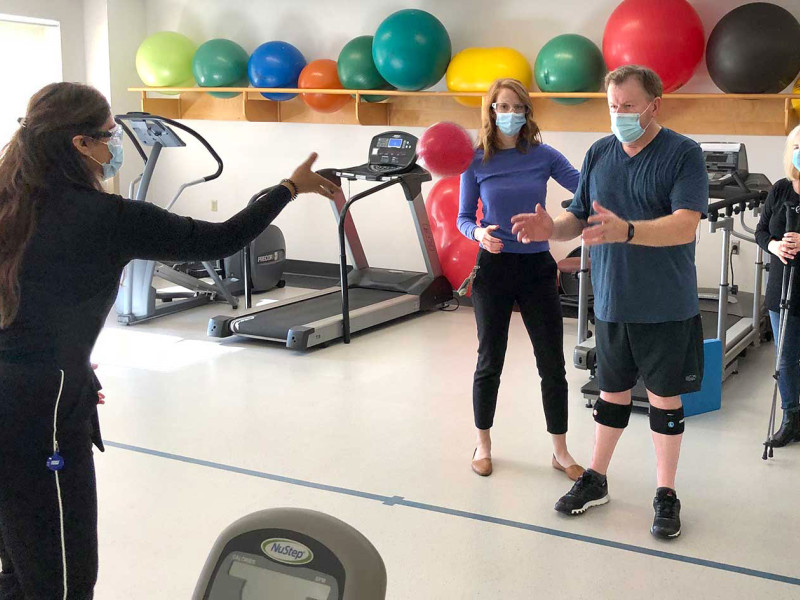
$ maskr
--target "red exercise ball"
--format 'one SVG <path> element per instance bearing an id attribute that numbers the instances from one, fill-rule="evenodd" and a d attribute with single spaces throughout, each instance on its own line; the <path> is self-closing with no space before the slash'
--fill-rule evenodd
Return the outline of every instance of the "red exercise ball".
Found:
<path id="1" fill-rule="evenodd" d="M 452 176 L 437 181 L 430 191 L 426 204 L 433 235 L 444 274 L 454 289 L 458 289 L 474 267 L 479 247 L 478 243 L 464 237 L 457 228 L 457 218 L 459 205 L 460 177 Z M 482 217 L 482 206 L 479 200 L 478 215 L 478 222 Z"/>
<path id="2" fill-rule="evenodd" d="M 337 62 L 329 59 L 320 59 L 308 63 L 301 71 L 298 80 L 298 88 L 325 89 L 344 89 L 338 77 Z M 315 93 L 305 93 L 301 95 L 304 103 L 317 112 L 330 113 L 338 111 L 348 103 L 350 96 L 346 94 L 339 95 Z"/>
<path id="3" fill-rule="evenodd" d="M 628 64 L 637 64 L 651 68 L 661 77 L 665 93 L 676 90 L 689 81 L 703 57 L 705 48 L 705 37 L 702 23 L 695 9 L 685 0 L 624 0 L 612 13 L 605 27 L 602 48 L 606 64 L 609 70 Z"/>
<path id="4" fill-rule="evenodd" d="M 443 273 L 454 289 L 458 289 L 470 274 L 476 262 L 479 249 L 479 245 L 476 241 L 472 241 L 460 234 L 455 239 L 443 249 L 439 253 Z"/>
<path id="5" fill-rule="evenodd" d="M 422 135 L 417 145 L 417 154 L 429 171 L 438 176 L 447 177 L 461 174 L 469 167 L 474 155 L 472 140 L 466 130 L 458 124 L 450 122 L 439 122 L 428 128 Z"/>

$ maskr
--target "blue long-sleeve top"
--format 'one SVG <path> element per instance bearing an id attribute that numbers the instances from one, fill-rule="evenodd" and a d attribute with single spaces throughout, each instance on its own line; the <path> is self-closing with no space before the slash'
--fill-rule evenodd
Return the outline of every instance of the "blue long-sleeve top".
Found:
<path id="1" fill-rule="evenodd" d="M 545 143 L 531 147 L 524 153 L 515 148 L 499 150 L 484 164 L 482 149 L 477 149 L 470 167 L 461 175 L 459 210 L 457 225 L 461 233 L 469 239 L 474 239 L 479 197 L 482 203 L 484 215 L 480 227 L 500 226 L 492 235 L 502 240 L 504 245 L 503 252 L 516 253 L 535 253 L 549 250 L 549 242 L 533 242 L 527 245 L 517 241 L 516 236 L 511 233 L 511 218 L 517 214 L 534 212 L 537 204 L 545 206 L 548 180 L 552 177 L 564 188 L 574 193 L 578 185 L 580 174 L 560 152 Z"/>

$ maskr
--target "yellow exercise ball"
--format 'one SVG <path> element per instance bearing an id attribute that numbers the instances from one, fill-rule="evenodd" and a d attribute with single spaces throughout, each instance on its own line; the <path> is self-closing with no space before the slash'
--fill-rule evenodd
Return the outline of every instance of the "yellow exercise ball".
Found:
<path id="1" fill-rule="evenodd" d="M 532 69 L 526 58 L 515 49 L 506 47 L 473 47 L 461 51 L 452 58 L 446 73 L 446 82 L 449 90 L 455 92 L 487 92 L 492 83 L 499 78 L 513 78 L 522 82 L 526 89 L 530 89 L 532 78 Z M 481 106 L 481 97 L 462 97 L 455 100 L 466 106 L 477 107 Z"/>
<path id="2" fill-rule="evenodd" d="M 797 115 L 800 116 L 800 100 L 796 99 L 792 99 L 792 105 Z M 800 78 L 795 83 L 795 84 L 792 90 L 792 94 L 800 95 Z"/>

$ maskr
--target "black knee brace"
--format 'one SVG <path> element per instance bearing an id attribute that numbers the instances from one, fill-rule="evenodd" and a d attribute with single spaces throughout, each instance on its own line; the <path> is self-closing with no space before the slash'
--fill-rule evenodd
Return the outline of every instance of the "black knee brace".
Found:
<path id="1" fill-rule="evenodd" d="M 657 408 L 651 405 L 649 411 L 650 427 L 653 432 L 666 435 L 681 435 L 684 431 L 684 412 L 683 407 L 672 410 L 665 410 Z"/>
<path id="2" fill-rule="evenodd" d="M 632 409 L 632 404 L 622 405 L 607 402 L 599 397 L 594 406 L 593 414 L 595 422 L 602 425 L 614 428 L 623 429 L 627 427 Z"/>

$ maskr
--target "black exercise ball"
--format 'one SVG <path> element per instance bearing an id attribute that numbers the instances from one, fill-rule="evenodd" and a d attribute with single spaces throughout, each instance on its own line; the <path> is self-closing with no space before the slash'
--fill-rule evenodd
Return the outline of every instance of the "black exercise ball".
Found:
<path id="1" fill-rule="evenodd" d="M 800 70 L 800 23 L 789 11 L 774 4 L 763 2 L 757 2 L 738 7 L 724 16 L 712 31 L 707 44 L 706 57 L 709 74 L 716 85 L 725 93 L 778 93 L 791 84 Z"/>

